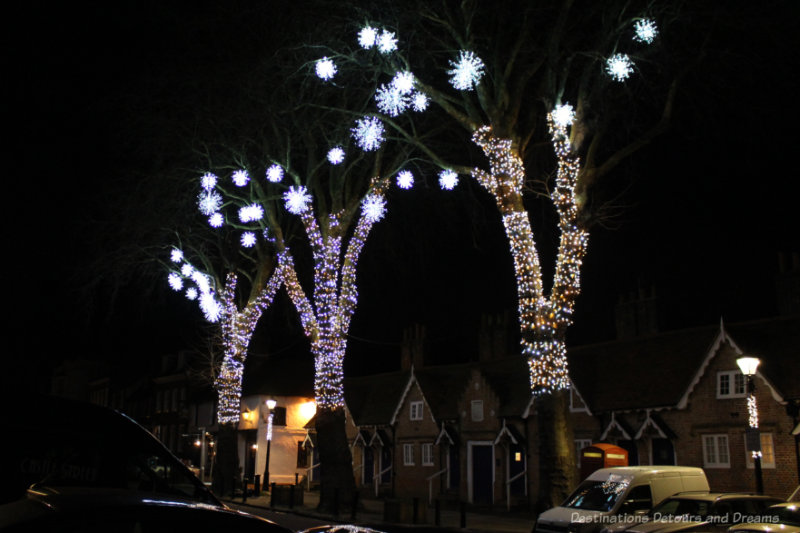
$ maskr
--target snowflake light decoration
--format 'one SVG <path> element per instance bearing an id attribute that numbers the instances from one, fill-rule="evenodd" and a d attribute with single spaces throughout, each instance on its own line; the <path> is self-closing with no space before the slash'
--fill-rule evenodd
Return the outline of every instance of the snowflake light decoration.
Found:
<path id="1" fill-rule="evenodd" d="M 426 94 L 419 92 L 417 92 L 412 95 L 411 100 L 412 100 L 411 104 L 413 109 L 418 112 L 421 112 L 427 109 L 429 102 L 429 100 Z"/>
<path id="2" fill-rule="evenodd" d="M 457 90 L 470 90 L 474 88 L 484 74 L 484 63 L 479 57 L 475 56 L 473 52 L 464 50 L 460 51 L 458 61 L 449 61 L 454 68 L 446 72 L 451 75 L 450 82 Z"/>
<path id="3" fill-rule="evenodd" d="M 365 27 L 361 29 L 358 35 L 358 42 L 361 47 L 365 49 L 368 49 L 375 45 L 377 40 L 378 34 L 376 29 L 369 26 L 365 26 Z"/>
<path id="4" fill-rule="evenodd" d="M 362 203 L 362 212 L 368 221 L 373 223 L 382 219 L 385 214 L 386 208 L 386 202 L 382 195 L 375 194 L 369 194 Z"/>
<path id="5" fill-rule="evenodd" d="M 633 70 L 633 64 L 630 58 L 627 54 L 618 53 L 608 58 L 606 65 L 606 72 L 616 81 L 623 81 L 629 77 Z"/>
<path id="6" fill-rule="evenodd" d="M 655 22 L 649 19 L 642 19 L 635 22 L 634 27 L 635 34 L 633 39 L 636 41 L 648 44 L 652 43 L 657 35 L 658 31 Z"/>
<path id="7" fill-rule="evenodd" d="M 201 178 L 201 185 L 204 190 L 209 191 L 215 187 L 218 181 L 217 176 L 210 172 L 205 174 Z"/>
<path id="8" fill-rule="evenodd" d="M 174 272 L 170 272 L 168 276 L 168 282 L 170 286 L 173 290 L 178 291 L 183 288 L 183 281 L 179 274 Z"/>
<path id="9" fill-rule="evenodd" d="M 334 165 L 337 165 L 343 162 L 345 157 L 345 152 L 341 147 L 337 146 L 330 149 L 327 155 L 327 158 L 330 163 Z"/>
<path id="10" fill-rule="evenodd" d="M 193 273 L 195 269 L 189 264 L 188 263 L 184 263 L 181 267 L 181 275 L 187 278 L 191 278 Z"/>
<path id="11" fill-rule="evenodd" d="M 286 208 L 291 214 L 299 215 L 307 211 L 312 200 L 312 197 L 307 192 L 306 186 L 292 186 L 283 196 Z"/>
<path id="12" fill-rule="evenodd" d="M 241 222 L 246 223 L 263 219 L 264 211 L 261 205 L 254 203 L 240 208 L 238 213 Z"/>
<path id="13" fill-rule="evenodd" d="M 246 231 L 241 236 L 240 242 L 243 247 L 250 248 L 256 245 L 256 236 L 254 232 Z"/>
<path id="14" fill-rule="evenodd" d="M 408 170 L 401 170 L 397 175 L 397 183 L 398 187 L 406 190 L 412 188 L 414 181 L 414 177 L 412 172 Z"/>
<path id="15" fill-rule="evenodd" d="M 554 123 L 559 126 L 564 127 L 569 126 L 573 122 L 575 115 L 573 107 L 569 104 L 563 104 L 556 107 L 552 114 Z"/>
<path id="16" fill-rule="evenodd" d="M 210 292 L 210 282 L 207 276 L 200 272 L 196 270 L 191 276 L 192 281 L 196 284 L 201 293 L 206 293 Z"/>
<path id="17" fill-rule="evenodd" d="M 278 164 L 274 164 L 267 168 L 266 177 L 269 182 L 274 183 L 278 183 L 282 181 L 284 175 L 284 171 L 282 167 Z"/>
<path id="18" fill-rule="evenodd" d="M 391 85 L 398 90 L 401 94 L 406 95 L 412 92 L 415 83 L 414 76 L 410 71 L 403 71 L 401 72 L 397 72 L 391 82 Z"/>
<path id="19" fill-rule="evenodd" d="M 451 170 L 442 170 L 439 174 L 439 183 L 442 189 L 447 190 L 452 190 L 458 183 L 458 177 L 457 173 Z"/>
<path id="20" fill-rule="evenodd" d="M 198 206 L 202 214 L 206 215 L 210 215 L 218 211 L 222 205 L 223 200 L 221 195 L 215 191 L 203 191 L 198 196 Z"/>
<path id="21" fill-rule="evenodd" d="M 397 40 L 394 33 L 389 31 L 383 30 L 377 38 L 377 44 L 378 48 L 381 53 L 386 54 L 390 53 L 393 51 L 397 50 Z"/>
<path id="22" fill-rule="evenodd" d="M 233 182 L 236 186 L 241 187 L 245 186 L 249 181 L 249 176 L 246 170 L 237 170 L 232 174 L 231 178 Z"/>
<path id="23" fill-rule="evenodd" d="M 356 141 L 357 145 L 364 151 L 373 151 L 378 149 L 384 140 L 384 127 L 382 122 L 376 117 L 364 117 L 357 120 L 355 127 L 351 129 L 352 135 Z"/>
<path id="24" fill-rule="evenodd" d="M 213 294 L 206 292 L 202 292 L 199 302 L 200 307 L 208 321 L 213 323 L 218 321 L 222 313 L 222 306 L 216 299 Z"/>
<path id="25" fill-rule="evenodd" d="M 315 67 L 315 71 L 317 76 L 323 80 L 328 81 L 332 79 L 336 74 L 338 70 L 336 66 L 332 60 L 327 57 L 323 57 L 323 58 L 317 61 Z"/>
<path id="26" fill-rule="evenodd" d="M 175 248 L 170 252 L 170 257 L 172 262 L 179 262 L 183 260 L 184 256 L 183 252 L 179 249 Z"/>
<path id="27" fill-rule="evenodd" d="M 375 97 L 378 109 L 382 112 L 390 116 L 395 117 L 407 109 L 409 104 L 409 100 L 396 85 L 392 84 L 388 85 L 382 85 L 377 91 Z"/>
<path id="28" fill-rule="evenodd" d="M 211 214 L 208 220 L 209 225 L 212 227 L 217 228 L 221 227 L 224 223 L 224 218 L 222 214 L 218 212 L 214 212 L 216 213 Z"/>
<path id="29" fill-rule="evenodd" d="M 194 287 L 190 287 L 186 290 L 185 294 L 188 300 L 196 300 L 198 296 L 198 294 L 197 289 Z"/>

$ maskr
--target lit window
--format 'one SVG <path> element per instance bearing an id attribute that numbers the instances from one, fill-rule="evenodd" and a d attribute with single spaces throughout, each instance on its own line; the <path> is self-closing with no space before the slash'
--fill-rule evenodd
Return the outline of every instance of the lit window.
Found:
<path id="1" fill-rule="evenodd" d="M 434 464 L 433 457 L 433 443 L 426 443 L 422 445 L 421 451 L 422 453 L 422 466 L 431 466 Z"/>
<path id="2" fill-rule="evenodd" d="M 728 441 L 728 436 L 724 434 L 716 435 L 703 435 L 703 444 L 704 466 L 712 468 L 730 468 L 730 461 Z"/>
<path id="3" fill-rule="evenodd" d="M 423 401 L 414 401 L 410 403 L 410 420 L 423 420 Z"/>
<path id="4" fill-rule="evenodd" d="M 403 465 L 409 465 L 414 466 L 414 444 L 403 444 Z"/>
<path id="5" fill-rule="evenodd" d="M 480 422 L 484 420 L 484 415 L 483 400 L 472 400 L 471 403 L 471 417 L 472 421 Z"/>
<path id="6" fill-rule="evenodd" d="M 722 371 L 717 373 L 717 398 L 737 398 L 746 396 L 746 380 L 744 375 L 739 371 Z"/>
<path id="7" fill-rule="evenodd" d="M 761 433 L 760 435 L 762 459 L 761 460 L 761 464 L 762 468 L 775 468 L 775 452 L 773 440 L 773 435 L 770 433 Z M 747 451 L 747 437 L 745 434 L 745 450 L 747 466 L 749 468 L 754 468 L 752 453 L 753 452 Z"/>

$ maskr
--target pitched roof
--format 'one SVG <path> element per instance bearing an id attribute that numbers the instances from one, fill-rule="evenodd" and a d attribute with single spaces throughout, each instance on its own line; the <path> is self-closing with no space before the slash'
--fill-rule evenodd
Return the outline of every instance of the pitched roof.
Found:
<path id="1" fill-rule="evenodd" d="M 345 378 L 344 384 L 345 394 L 345 402 L 356 426 L 388 424 L 392 417 L 411 377 L 411 371 L 399 371 L 375 375 L 352 378 Z"/>

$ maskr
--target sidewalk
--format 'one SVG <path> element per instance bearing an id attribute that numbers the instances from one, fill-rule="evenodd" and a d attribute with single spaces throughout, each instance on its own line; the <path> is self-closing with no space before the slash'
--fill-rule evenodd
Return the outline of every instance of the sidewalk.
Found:
<path id="1" fill-rule="evenodd" d="M 292 507 L 285 505 L 276 505 L 270 508 L 270 495 L 266 491 L 257 497 L 248 497 L 244 503 L 241 497 L 225 500 L 233 503 L 276 510 L 330 521 L 332 523 L 345 523 L 377 525 L 384 523 L 384 499 L 361 499 L 355 518 L 351 518 L 351 509 L 343 509 L 338 517 L 318 512 L 319 491 L 304 491 L 303 504 Z M 465 515 L 466 531 L 478 533 L 531 533 L 535 517 L 527 513 L 503 510 L 468 510 Z M 459 510 L 442 508 L 440 512 L 440 526 L 450 528 L 460 528 L 461 514 Z M 433 506 L 427 506 L 426 501 L 419 504 L 425 506 L 426 524 L 435 525 L 435 510 Z"/>

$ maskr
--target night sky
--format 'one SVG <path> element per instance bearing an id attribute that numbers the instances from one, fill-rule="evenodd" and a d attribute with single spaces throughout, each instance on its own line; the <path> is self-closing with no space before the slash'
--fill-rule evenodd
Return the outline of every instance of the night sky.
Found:
<path id="1" fill-rule="evenodd" d="M 165 280 L 162 287 L 145 286 L 136 278 L 114 295 L 105 289 L 86 300 L 80 289 L 97 258 L 106 252 L 92 236 L 115 219 L 101 207 L 119 172 L 147 169 L 151 161 L 137 160 L 136 139 L 126 138 L 130 96 L 156 80 L 169 90 L 169 72 L 190 73 L 193 65 L 223 64 L 237 51 L 235 34 L 255 29 L 224 26 L 232 20 L 206 20 L 201 6 L 190 16 L 180 16 L 190 3 L 119 2 L 96 8 L 74 3 L 27 2 L 4 15 L 4 120 L 6 135 L 5 200 L 13 207 L 5 225 L 9 325 L 6 355 L 11 380 L 73 355 L 113 360 L 124 357 L 153 358 L 162 353 L 196 345 L 200 311 L 169 294 Z M 614 338 L 613 308 L 621 295 L 653 287 L 658 295 L 664 329 L 765 317 L 776 314 L 774 281 L 780 252 L 800 252 L 795 191 L 798 57 L 796 44 L 797 4 L 790 1 L 766 3 L 756 21 L 711 43 L 719 55 L 710 57 L 687 80 L 677 104 L 673 128 L 626 163 L 620 171 L 632 180 L 613 228 L 594 228 L 583 272 L 583 290 L 569 338 L 575 344 Z M 348 373 L 366 373 L 396 367 L 402 329 L 415 322 L 427 324 L 432 356 L 443 363 L 476 357 L 475 329 L 481 314 L 515 309 L 512 263 L 505 246 L 500 219 L 487 197 L 469 195 L 478 188 L 465 185 L 459 194 L 465 203 L 445 222 L 440 216 L 424 241 L 414 238 L 426 222 L 416 214 L 421 202 L 433 210 L 437 198 L 400 198 L 371 236 L 360 264 L 360 304 L 353 322 Z M 307 348 L 294 318 L 277 305 L 264 319 L 282 332 L 253 342 L 256 349 L 303 354 Z M 190 4 L 210 7 L 208 17 L 219 15 L 219 3 Z M 385 261 L 399 251 L 404 261 Z"/>

